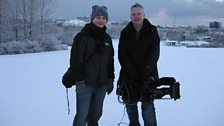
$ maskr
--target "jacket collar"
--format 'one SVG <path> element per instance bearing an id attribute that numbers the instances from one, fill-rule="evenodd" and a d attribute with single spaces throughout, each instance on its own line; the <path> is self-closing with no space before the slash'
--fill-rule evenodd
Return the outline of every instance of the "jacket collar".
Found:
<path id="1" fill-rule="evenodd" d="M 81 30 L 84 32 L 90 33 L 89 34 L 90 36 L 96 40 L 101 40 L 99 41 L 105 40 L 108 36 L 106 32 L 106 26 L 105 26 L 102 28 L 100 28 L 95 25 L 91 22 L 91 23 L 85 25 L 85 27 Z"/>
<path id="2" fill-rule="evenodd" d="M 146 32 L 154 30 L 153 29 L 153 25 L 145 18 L 143 21 L 143 26 L 141 30 L 139 31 L 142 32 L 144 32 L 142 33 Z M 128 22 L 130 23 L 125 27 L 125 31 L 127 32 L 131 32 L 132 33 L 137 31 L 135 29 L 132 22 Z"/>

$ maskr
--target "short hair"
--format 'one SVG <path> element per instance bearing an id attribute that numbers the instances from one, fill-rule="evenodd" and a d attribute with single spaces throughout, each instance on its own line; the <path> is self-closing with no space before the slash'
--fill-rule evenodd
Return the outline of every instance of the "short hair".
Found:
<path id="1" fill-rule="evenodd" d="M 143 6 L 141 4 L 137 3 L 135 3 L 135 4 L 131 6 L 131 10 L 132 9 L 136 7 L 138 7 L 144 10 Z"/>
<path id="2" fill-rule="evenodd" d="M 144 14 L 145 17 L 145 14 L 144 9 L 142 5 L 138 3 L 135 3 L 135 4 L 131 6 L 130 10 L 131 12 L 133 8 L 140 8 Z"/>

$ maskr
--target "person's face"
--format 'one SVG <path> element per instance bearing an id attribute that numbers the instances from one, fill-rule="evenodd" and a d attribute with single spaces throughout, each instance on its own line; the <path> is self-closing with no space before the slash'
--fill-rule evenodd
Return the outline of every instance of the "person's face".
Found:
<path id="1" fill-rule="evenodd" d="M 133 24 L 135 25 L 139 25 L 143 24 L 144 16 L 144 12 L 142 8 L 138 7 L 134 7 L 133 9 L 132 7 L 130 14 L 130 18 Z"/>
<path id="2" fill-rule="evenodd" d="M 107 19 L 106 21 L 106 17 L 102 16 L 95 16 L 97 17 L 93 18 L 92 22 L 94 22 L 92 23 L 98 27 L 102 28 L 106 25 Z"/>

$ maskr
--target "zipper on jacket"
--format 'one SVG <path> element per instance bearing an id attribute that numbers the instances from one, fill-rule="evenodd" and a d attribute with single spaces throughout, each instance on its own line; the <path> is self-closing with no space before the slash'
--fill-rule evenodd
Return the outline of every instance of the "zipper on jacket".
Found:
<path id="1" fill-rule="evenodd" d="M 101 72 L 100 67 L 101 63 L 100 65 L 101 61 L 100 63 L 100 54 L 97 54 L 98 62 L 98 72 L 96 84 L 97 82 L 99 84 L 99 88 L 101 86 L 100 81 L 100 76 Z"/>

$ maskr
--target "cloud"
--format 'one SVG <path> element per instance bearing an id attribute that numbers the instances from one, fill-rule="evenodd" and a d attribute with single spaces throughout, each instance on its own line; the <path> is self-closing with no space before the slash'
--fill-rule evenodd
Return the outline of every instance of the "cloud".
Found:
<path id="1" fill-rule="evenodd" d="M 214 0 L 187 0 L 183 1 L 185 2 L 181 1 L 174 0 L 170 2 L 170 4 L 162 6 L 167 9 L 167 15 L 175 17 L 199 17 L 203 16 L 208 17 L 220 18 L 224 18 L 223 11 L 224 13 L 224 4 L 221 4 L 217 2 Z"/>
<path id="2" fill-rule="evenodd" d="M 150 8 L 151 12 L 150 16 L 151 21 L 157 24 L 165 24 L 165 22 L 168 24 L 172 24 L 175 22 L 176 24 L 191 25 L 207 25 L 212 21 L 217 21 L 224 22 L 224 14 L 223 16 L 224 8 L 224 2 L 218 2 L 214 0 L 171 0 L 168 2 L 164 0 L 160 0 L 162 1 L 154 1 L 154 4 L 151 4 Z M 144 9 L 147 11 L 147 8 Z"/>
<path id="3" fill-rule="evenodd" d="M 186 2 L 190 4 L 194 3 L 193 2 L 193 0 L 183 0 Z"/>
<path id="4" fill-rule="evenodd" d="M 224 2 L 224 0 L 214 0 L 217 2 Z"/>
<path id="5" fill-rule="evenodd" d="M 155 14 L 153 16 L 149 17 L 150 22 L 152 22 L 154 24 L 167 24 L 167 22 L 170 22 L 171 23 L 172 18 L 171 20 L 169 15 L 168 17 L 166 10 L 164 9 L 162 9 L 160 10 Z"/>
<path id="6" fill-rule="evenodd" d="M 157 23 L 155 24 L 164 23 L 171 24 L 173 21 L 186 23 L 191 22 L 194 24 L 200 24 L 204 18 L 205 24 L 210 23 L 206 21 L 223 21 L 224 17 L 224 0 L 149 0 L 139 0 L 138 2 L 143 5 L 146 13 L 146 17 L 151 19 L 151 21 Z M 87 2 L 82 0 L 59 0 L 63 3 L 58 3 L 58 10 L 55 11 L 55 15 L 59 17 L 74 18 L 78 16 L 89 16 L 91 11 L 91 7 L 93 4 L 106 5 L 108 8 L 109 18 L 112 20 L 129 20 L 129 13 L 130 7 L 137 1 L 131 0 L 99 0 L 91 1 Z"/>

